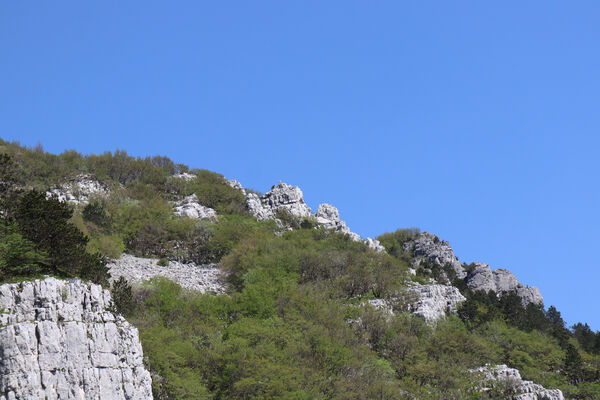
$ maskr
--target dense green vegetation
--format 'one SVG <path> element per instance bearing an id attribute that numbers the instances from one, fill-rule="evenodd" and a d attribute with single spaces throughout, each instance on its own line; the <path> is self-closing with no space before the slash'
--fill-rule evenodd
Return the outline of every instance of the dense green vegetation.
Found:
<path id="1" fill-rule="evenodd" d="M 600 399 L 600 334 L 583 323 L 568 329 L 556 308 L 523 307 L 518 296 L 471 291 L 446 268 L 424 264 L 414 277 L 407 273 L 411 256 L 401 246 L 419 233 L 416 229 L 399 230 L 379 237 L 388 254 L 377 253 L 346 236 L 315 228 L 314 220 L 299 221 L 283 213 L 279 216 L 290 231 L 270 221 L 260 222 L 246 214 L 243 195 L 227 185 L 223 176 L 209 171 L 193 170 L 197 177 L 189 182 L 172 176 L 190 169 L 163 157 L 134 158 L 122 151 L 85 156 L 71 150 L 57 155 L 0 141 L 0 202 L 2 217 L 0 228 L 0 271 L 2 280 L 26 279 L 48 274 L 66 277 L 77 276 L 107 285 L 105 257 L 116 258 L 123 252 L 160 259 L 167 269 L 169 260 L 217 263 L 228 275 L 230 293 L 218 296 L 187 291 L 165 278 L 156 278 L 134 289 L 122 279 L 112 284 L 114 307 L 139 328 L 156 399 L 403 399 L 472 399 L 501 398 L 509 388 L 498 387 L 482 393 L 469 370 L 483 365 L 503 363 L 520 370 L 523 377 L 550 388 L 561 388 L 568 398 Z M 467 299 L 455 315 L 433 326 L 405 312 L 403 305 L 397 301 L 411 279 L 422 282 L 432 277 L 452 281 Z M 73 206 L 46 197 L 45 191 L 81 174 L 93 175 L 110 189 L 108 196 L 93 196 L 87 204 Z M 199 221 L 174 216 L 171 202 L 194 193 L 202 204 L 216 209 L 220 216 L 217 222 Z M 395 302 L 395 315 L 389 315 L 365 304 L 366 299 L 381 298 Z"/>

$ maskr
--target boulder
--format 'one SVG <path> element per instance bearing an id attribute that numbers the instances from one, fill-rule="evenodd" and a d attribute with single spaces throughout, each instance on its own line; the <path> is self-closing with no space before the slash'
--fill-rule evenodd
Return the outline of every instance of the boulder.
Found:
<path id="1" fill-rule="evenodd" d="M 0 316 L 0 399 L 152 399 L 151 378 L 143 363 L 143 354 L 137 329 L 129 324 L 122 316 L 110 311 L 112 303 L 110 292 L 97 285 L 74 279 L 68 281 L 51 278 L 0 286 L 0 306 L 3 311 Z"/>

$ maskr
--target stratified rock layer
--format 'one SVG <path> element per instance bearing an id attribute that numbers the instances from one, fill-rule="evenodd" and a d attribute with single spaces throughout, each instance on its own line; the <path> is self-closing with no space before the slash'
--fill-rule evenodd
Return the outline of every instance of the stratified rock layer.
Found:
<path id="1" fill-rule="evenodd" d="M 138 331 L 121 316 L 108 311 L 111 304 L 110 292 L 100 286 L 75 279 L 69 281 L 48 278 L 41 280 L 0 286 L 0 325 L 0 399 L 152 399 L 150 373 L 144 368 L 142 348 L 138 338 Z"/>
<path id="2" fill-rule="evenodd" d="M 513 368 L 509 368 L 505 365 L 497 365 L 495 366 L 487 366 L 478 368 L 471 371 L 482 374 L 484 387 L 481 389 L 486 390 L 499 384 L 508 389 L 512 393 L 507 395 L 506 399 L 515 400 L 565 400 L 562 391 L 558 389 L 546 389 L 542 386 L 529 381 L 523 380 L 518 370 Z"/>
<path id="3" fill-rule="evenodd" d="M 123 254 L 119 259 L 114 260 L 107 264 L 112 282 L 122 276 L 131 283 L 140 283 L 153 277 L 158 276 L 163 276 L 176 282 L 184 288 L 199 291 L 203 293 L 210 293 L 219 294 L 225 292 L 225 288 L 220 271 L 215 264 L 197 265 L 192 263 L 186 264 L 175 261 L 170 261 L 168 266 L 162 266 L 158 265 L 158 259 L 145 258 L 141 258 L 126 254 Z"/>

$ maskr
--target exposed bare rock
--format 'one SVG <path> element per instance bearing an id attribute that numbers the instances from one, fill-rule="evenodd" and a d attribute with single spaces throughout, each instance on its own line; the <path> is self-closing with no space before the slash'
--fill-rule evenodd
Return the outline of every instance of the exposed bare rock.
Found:
<path id="1" fill-rule="evenodd" d="M 181 173 L 173 175 L 173 178 L 180 179 L 182 179 L 186 181 L 190 181 L 196 178 L 196 175 L 184 172 L 185 173 Z"/>
<path id="2" fill-rule="evenodd" d="M 383 299 L 374 299 L 366 301 L 374 307 L 381 310 L 390 315 L 394 315 L 394 304 L 403 311 L 409 312 L 424 319 L 427 323 L 433 323 L 446 317 L 446 315 L 456 313 L 458 305 L 466 299 L 456 287 L 436 284 L 426 285 L 416 284 L 408 288 L 397 298 L 390 301 Z"/>
<path id="3" fill-rule="evenodd" d="M 472 291 L 483 290 L 486 292 L 492 290 L 498 294 L 510 292 L 515 292 L 521 299 L 522 304 L 525 306 L 530 303 L 538 305 L 543 305 L 543 298 L 538 288 L 526 286 L 518 282 L 517 278 L 509 271 L 505 269 L 497 269 L 492 271 L 487 264 L 476 262 L 471 265 L 466 280 L 467 285 Z"/>
<path id="4" fill-rule="evenodd" d="M 363 242 L 370 248 L 376 251 L 381 252 L 385 252 L 385 247 L 381 245 L 379 240 L 373 239 L 369 237 L 363 240 Z"/>
<path id="5" fill-rule="evenodd" d="M 107 196 L 109 193 L 109 188 L 91 175 L 81 174 L 71 179 L 58 187 L 50 189 L 46 194 L 47 197 L 53 196 L 57 196 L 58 200 L 62 202 L 66 202 L 77 205 L 84 205 L 90 202 L 91 197 L 98 196 Z"/>
<path id="6" fill-rule="evenodd" d="M 448 314 L 452 314 L 456 313 L 458 305 L 466 299 L 456 287 L 436 284 L 429 285 L 416 285 L 408 289 L 409 295 L 416 295 L 415 300 L 408 303 L 408 310 L 414 314 L 423 318 L 428 322 L 434 322 L 445 317 Z"/>
<path id="7" fill-rule="evenodd" d="M 505 365 L 488 366 L 478 368 L 471 371 L 482 375 L 483 382 L 483 386 L 482 390 L 486 391 L 499 385 L 506 390 L 506 394 L 504 398 L 508 400 L 565 400 L 562 391 L 558 389 L 546 389 L 542 386 L 529 381 L 523 380 L 518 370 L 513 368 L 509 368 Z"/>
<path id="8" fill-rule="evenodd" d="M 441 266 L 450 265 L 455 272 L 458 278 L 462 279 L 466 276 L 466 272 L 456 256 L 455 256 L 452 248 L 448 242 L 441 240 L 436 236 L 428 232 L 423 232 L 417 236 L 417 238 L 404 244 L 402 250 L 413 253 L 413 266 L 418 266 L 424 263 L 431 263 Z"/>
<path id="9" fill-rule="evenodd" d="M 215 210 L 211 208 L 199 204 L 197 196 L 194 194 L 191 195 L 186 197 L 182 200 L 175 203 L 174 207 L 174 211 L 176 215 L 182 217 L 186 217 L 194 219 L 198 219 L 217 220 L 217 214 Z"/>
<path id="10" fill-rule="evenodd" d="M 159 259 L 141 258 L 126 254 L 123 254 L 120 258 L 107 264 L 112 281 L 117 280 L 121 275 L 131 283 L 140 283 L 155 276 L 164 276 L 176 282 L 184 288 L 197 291 L 217 294 L 224 293 L 226 290 L 220 271 L 215 264 L 197 265 L 192 263 L 188 264 L 184 264 L 176 261 L 170 261 L 168 266 L 158 266 Z"/>
<path id="11" fill-rule="evenodd" d="M 329 204 L 322 204 L 318 206 L 317 214 L 316 212 L 315 216 L 318 224 L 323 227 L 327 229 L 331 229 L 335 231 L 348 234 L 350 231 L 345 222 L 340 220 L 339 212 L 337 208 Z"/>
<path id="12" fill-rule="evenodd" d="M 66 281 L 53 278 L 0 286 L 0 306 L 3 311 L 0 316 L 0 400 L 27 399 L 152 399 L 150 373 L 144 368 L 142 348 L 138 338 L 138 331 L 121 316 L 109 311 L 112 301 L 109 292 L 98 285 L 83 282 L 77 279 Z"/>
<path id="13" fill-rule="evenodd" d="M 476 262 L 472 264 L 472 269 L 469 270 L 467 278 L 467 285 L 471 290 L 475 291 L 482 290 L 486 292 L 490 290 L 496 291 L 496 283 L 493 275 L 489 265 L 482 263 Z"/>
<path id="14" fill-rule="evenodd" d="M 270 191 L 265 194 L 261 199 L 263 206 L 270 209 L 275 215 L 279 209 L 285 209 L 293 216 L 299 218 L 306 218 L 311 216 L 311 209 L 304 203 L 303 194 L 299 187 L 280 182 L 279 184 L 273 186 Z"/>

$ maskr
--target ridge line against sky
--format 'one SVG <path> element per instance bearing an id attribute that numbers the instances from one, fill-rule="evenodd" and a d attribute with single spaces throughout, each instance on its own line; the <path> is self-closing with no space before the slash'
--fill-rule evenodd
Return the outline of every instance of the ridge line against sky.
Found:
<path id="1" fill-rule="evenodd" d="M 599 146 L 600 62 L 600 4 L 588 0 L 566 5 L 538 1 L 485 4 L 474 1 L 401 3 L 386 1 L 375 4 L 347 1 L 291 3 L 269 2 L 210 4 L 182 1 L 175 6 L 153 1 L 93 4 L 66 1 L 56 4 L 3 3 L 0 8 L 1 77 L 0 126 L 3 138 L 32 146 L 40 141 L 49 152 L 58 153 L 70 148 L 87 154 L 123 148 L 133 155 L 166 155 L 177 162 L 213 170 L 263 192 L 280 180 L 301 187 L 310 206 L 326 202 L 339 208 L 341 216 L 356 233 L 372 237 L 395 228 L 416 226 L 449 241 L 462 262 L 480 261 L 511 270 L 521 282 L 539 287 L 547 305 L 555 304 L 568 322 L 585 321 L 598 331 L 600 299 L 595 295 L 600 277 L 596 252 L 600 222 L 598 177 L 600 170 Z"/>

